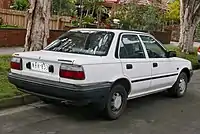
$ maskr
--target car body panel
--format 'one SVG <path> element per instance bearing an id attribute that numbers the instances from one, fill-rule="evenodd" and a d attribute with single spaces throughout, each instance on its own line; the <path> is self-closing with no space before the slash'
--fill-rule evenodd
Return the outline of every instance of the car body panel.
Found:
<path id="1" fill-rule="evenodd" d="M 173 86 L 177 79 L 181 71 L 185 68 L 192 71 L 192 66 L 190 61 L 180 58 L 175 57 L 171 57 L 166 59 L 150 59 L 147 54 L 144 44 L 142 43 L 146 57 L 145 59 L 136 59 L 132 60 L 115 58 L 120 36 L 123 33 L 130 33 L 136 35 L 143 35 L 152 36 L 146 33 L 139 32 L 133 31 L 120 30 L 104 29 L 83 29 L 87 30 L 111 31 L 115 33 L 110 47 L 107 56 L 99 56 L 79 54 L 75 54 L 69 53 L 48 51 L 44 50 L 32 52 L 27 52 L 15 53 L 14 55 L 22 58 L 23 64 L 23 70 L 19 71 L 11 69 L 11 73 L 32 77 L 36 79 L 39 78 L 46 80 L 49 80 L 62 83 L 67 83 L 79 86 L 82 85 L 86 85 L 96 83 L 100 83 L 105 82 L 114 83 L 118 80 L 123 78 L 128 80 L 131 86 L 131 90 L 129 95 L 129 99 L 134 98 L 161 91 L 165 89 Z M 85 75 L 85 80 L 77 80 L 62 78 L 59 77 L 59 72 L 61 63 L 80 65 L 83 67 Z M 54 73 L 45 73 L 31 70 L 26 68 L 26 64 L 32 61 L 37 61 L 52 64 L 55 68 Z M 128 71 L 124 68 L 127 63 L 131 63 L 133 65 L 133 69 Z M 160 67 L 155 69 L 152 66 L 154 62 L 158 62 Z M 165 75 L 174 75 L 167 78 L 161 77 Z M 73 29 L 72 31 L 77 31 L 82 29 Z M 153 79 L 154 78 L 160 78 L 158 79 Z"/>

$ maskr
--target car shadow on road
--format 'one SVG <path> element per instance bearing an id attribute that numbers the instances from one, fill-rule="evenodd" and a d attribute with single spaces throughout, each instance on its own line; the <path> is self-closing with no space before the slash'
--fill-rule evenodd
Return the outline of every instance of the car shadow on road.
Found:
<path id="1" fill-rule="evenodd" d="M 143 115 L 142 113 L 143 111 L 145 115 L 147 113 L 143 110 L 151 109 L 155 107 L 156 107 L 155 111 L 156 112 L 159 108 L 159 104 L 161 109 L 164 102 L 169 104 L 169 103 L 175 99 L 168 97 L 167 97 L 165 93 L 158 93 L 156 94 L 155 94 L 139 98 L 131 100 L 128 101 L 127 109 L 125 111 L 121 118 L 125 118 L 131 114 L 132 118 L 137 118 L 138 115 Z M 81 121 L 82 120 L 104 120 L 103 116 L 102 116 L 101 112 L 94 109 L 89 106 L 83 107 L 79 107 L 67 105 L 57 104 L 56 105 L 52 105 L 45 108 L 43 108 L 41 109 L 45 111 L 43 112 L 53 112 L 53 114 L 57 114 L 62 115 L 62 118 L 66 118 L 65 117 L 69 120 L 69 119 Z M 155 105 L 156 103 L 156 106 Z"/>

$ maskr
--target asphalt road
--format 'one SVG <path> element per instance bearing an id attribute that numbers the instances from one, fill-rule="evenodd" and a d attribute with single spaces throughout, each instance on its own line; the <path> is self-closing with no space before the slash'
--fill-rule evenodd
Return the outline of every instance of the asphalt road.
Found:
<path id="1" fill-rule="evenodd" d="M 200 134 L 200 71 L 195 73 L 191 82 L 189 85 L 187 94 L 185 97 L 177 99 L 170 98 L 162 94 L 158 94 L 129 101 L 127 110 L 120 119 L 113 121 L 105 121 L 102 117 L 96 116 L 90 112 L 87 108 L 79 108 L 69 107 L 55 106 L 39 104 L 34 104 L 17 108 L 0 111 L 0 134 Z"/>

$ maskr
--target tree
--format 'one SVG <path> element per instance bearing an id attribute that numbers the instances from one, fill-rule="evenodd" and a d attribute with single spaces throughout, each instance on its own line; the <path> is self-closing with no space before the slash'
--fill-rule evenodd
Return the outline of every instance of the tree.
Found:
<path id="1" fill-rule="evenodd" d="M 182 52 L 189 53 L 193 53 L 194 51 L 193 46 L 194 36 L 196 28 L 200 21 L 200 1 L 198 0 L 180 0 L 180 31 L 179 46 Z"/>
<path id="2" fill-rule="evenodd" d="M 47 46 L 47 40 L 49 37 L 49 26 L 50 14 L 51 4 L 51 0 L 29 0 L 30 5 L 30 9 L 28 9 L 27 17 L 28 19 L 27 28 L 27 32 L 25 42 L 25 51 L 35 51 L 40 50 Z"/>
<path id="3" fill-rule="evenodd" d="M 58 15 L 69 16 L 67 15 L 72 16 L 76 14 L 76 5 L 75 7 L 76 0 L 52 0 L 52 8 L 53 14 Z"/>
<path id="4" fill-rule="evenodd" d="M 176 0 L 168 4 L 168 8 L 166 13 L 165 14 L 165 20 L 169 22 L 175 23 L 179 23 L 180 21 L 180 0 Z"/>
<path id="5" fill-rule="evenodd" d="M 27 10 L 28 6 L 28 0 L 15 0 L 13 4 L 13 9 L 18 10 L 24 11 Z"/>
<path id="6" fill-rule="evenodd" d="M 144 19 L 142 19 L 144 23 L 143 24 L 143 30 L 156 30 L 160 28 L 162 24 L 161 17 L 162 16 L 161 13 L 158 8 L 155 7 L 151 5 L 147 5 L 149 6 L 143 7 L 145 8 L 143 13 L 143 17 L 142 18 Z"/>
<path id="7" fill-rule="evenodd" d="M 122 28 L 124 29 L 128 29 L 145 30 L 156 30 L 160 29 L 161 25 L 161 23 L 162 13 L 156 7 L 151 5 L 143 6 L 138 5 L 134 3 L 128 3 L 130 4 L 125 4 L 120 7 L 115 14 L 115 18 L 120 20 L 121 25 L 122 23 Z"/>

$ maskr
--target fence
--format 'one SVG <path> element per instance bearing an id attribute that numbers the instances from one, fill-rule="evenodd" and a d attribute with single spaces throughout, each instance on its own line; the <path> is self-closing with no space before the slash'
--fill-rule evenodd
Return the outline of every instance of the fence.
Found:
<path id="1" fill-rule="evenodd" d="M 13 28 L 15 29 L 10 28 L 6 29 L 6 28 L 1 29 L 0 27 L 0 47 L 7 47 L 20 46 L 24 46 L 25 43 L 26 29 L 19 29 Z M 70 29 L 66 30 L 68 29 L 64 30 L 50 30 L 50 38 L 48 39 L 48 43 L 52 42 L 54 40 L 60 36 L 60 35 L 69 30 Z"/>
<path id="2" fill-rule="evenodd" d="M 3 23 L 8 25 L 12 25 L 19 26 L 21 28 L 26 28 L 27 21 L 26 16 L 26 12 L 22 11 L 11 10 L 7 9 L 0 9 L 0 16 L 3 20 Z M 64 28 L 66 24 L 69 25 L 71 20 L 71 17 L 67 16 L 61 16 L 53 15 L 50 20 L 50 29 L 54 30 L 63 29 L 64 29 Z"/>

